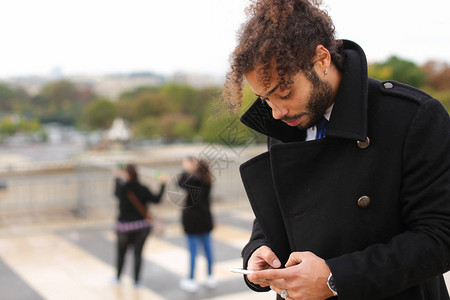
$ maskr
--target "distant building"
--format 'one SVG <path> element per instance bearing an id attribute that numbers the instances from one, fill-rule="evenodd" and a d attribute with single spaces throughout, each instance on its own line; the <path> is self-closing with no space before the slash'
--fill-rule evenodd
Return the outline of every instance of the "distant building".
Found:
<path id="1" fill-rule="evenodd" d="M 98 94 L 114 100 L 118 98 L 121 93 L 143 86 L 157 86 L 161 85 L 165 82 L 165 78 L 159 75 L 151 73 L 145 72 L 139 73 L 119 74 L 104 76 L 96 78 L 94 85 L 94 91 Z"/>
<path id="2" fill-rule="evenodd" d="M 29 94 L 33 96 L 39 93 L 44 85 L 52 81 L 59 80 L 67 80 L 78 86 L 91 87 L 96 94 L 110 99 L 115 100 L 124 92 L 132 90 L 142 86 L 158 86 L 170 81 L 182 85 L 187 85 L 196 88 L 203 88 L 213 86 L 222 86 L 224 79 L 210 75 L 178 72 L 170 77 L 166 77 L 150 72 L 136 72 L 120 74 L 89 76 L 85 75 L 69 76 L 63 76 L 62 71 L 56 68 L 49 76 L 28 76 L 7 78 L 2 81 L 12 86 L 23 88 Z"/>
<path id="3" fill-rule="evenodd" d="M 176 72 L 173 76 L 171 81 L 178 84 L 191 86 L 197 88 L 202 88 L 214 86 L 219 86 L 223 84 L 224 80 L 220 78 L 205 74 L 186 73 L 180 72 Z"/>

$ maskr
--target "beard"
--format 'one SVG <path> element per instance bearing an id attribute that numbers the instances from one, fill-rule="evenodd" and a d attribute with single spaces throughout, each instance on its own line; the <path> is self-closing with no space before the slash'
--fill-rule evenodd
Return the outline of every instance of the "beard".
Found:
<path id="1" fill-rule="evenodd" d="M 307 123 L 302 125 L 297 125 L 297 129 L 304 130 L 313 126 L 321 119 L 325 112 L 331 104 L 333 92 L 331 84 L 327 82 L 321 80 L 313 68 L 312 70 L 304 71 L 306 76 L 311 83 L 312 87 L 309 97 L 308 103 L 306 107 L 308 112 L 288 117 L 281 119 L 284 121 L 291 121 L 303 116 L 309 116 L 309 119 Z"/>

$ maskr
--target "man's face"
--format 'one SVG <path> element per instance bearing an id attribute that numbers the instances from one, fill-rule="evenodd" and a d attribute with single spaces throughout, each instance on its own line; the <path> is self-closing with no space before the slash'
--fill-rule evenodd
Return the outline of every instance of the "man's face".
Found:
<path id="1" fill-rule="evenodd" d="M 273 118 L 281 120 L 290 126 L 294 126 L 304 130 L 316 124 L 333 101 L 333 91 L 330 83 L 321 79 L 314 69 L 306 72 L 301 71 L 292 78 L 293 82 L 290 88 L 282 91 L 279 87 L 276 78 L 276 72 L 273 68 L 272 77 L 269 88 L 265 90 L 263 84 L 258 81 L 256 69 L 244 74 L 254 93 L 269 105 L 272 109 Z"/>

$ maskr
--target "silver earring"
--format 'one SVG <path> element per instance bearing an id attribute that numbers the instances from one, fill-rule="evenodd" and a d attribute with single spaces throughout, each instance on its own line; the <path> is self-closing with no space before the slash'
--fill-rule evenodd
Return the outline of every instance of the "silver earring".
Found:
<path id="1" fill-rule="evenodd" d="M 326 68 L 324 72 L 324 75 L 327 75 L 328 73 L 328 68 Z"/>

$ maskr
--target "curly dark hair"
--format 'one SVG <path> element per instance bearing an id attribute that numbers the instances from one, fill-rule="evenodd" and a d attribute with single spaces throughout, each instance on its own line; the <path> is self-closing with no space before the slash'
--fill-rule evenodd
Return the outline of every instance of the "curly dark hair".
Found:
<path id="1" fill-rule="evenodd" d="M 338 70 L 342 70 L 342 57 L 339 52 L 342 42 L 335 39 L 335 29 L 332 21 L 327 12 L 319 8 L 321 0 L 254 0 L 246 10 L 249 19 L 243 25 L 238 35 L 238 44 L 230 58 L 231 69 L 227 74 L 223 92 L 223 96 L 235 111 L 241 106 L 242 88 L 244 74 L 256 68 L 259 79 L 266 88 L 270 87 L 271 74 L 270 69 L 272 65 L 276 68 L 278 75 L 277 81 L 281 90 L 289 88 L 292 83 L 291 78 L 300 71 L 304 71 L 308 75 L 312 70 L 317 45 L 323 45 L 330 52 L 332 60 Z"/>

